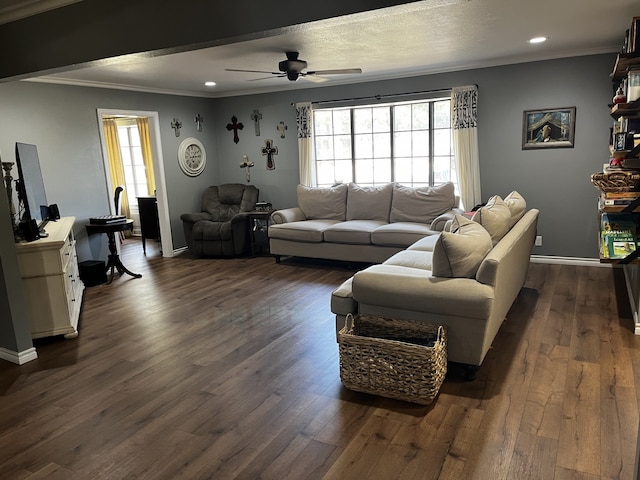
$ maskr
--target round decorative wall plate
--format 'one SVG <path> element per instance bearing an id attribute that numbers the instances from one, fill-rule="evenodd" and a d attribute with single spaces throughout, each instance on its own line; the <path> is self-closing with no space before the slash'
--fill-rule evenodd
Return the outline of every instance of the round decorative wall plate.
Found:
<path id="1" fill-rule="evenodd" d="M 178 149 L 178 162 L 180 167 L 185 174 L 189 176 L 196 176 L 202 173 L 206 164 L 206 153 L 203 144 L 195 138 L 189 137 L 182 141 Z"/>

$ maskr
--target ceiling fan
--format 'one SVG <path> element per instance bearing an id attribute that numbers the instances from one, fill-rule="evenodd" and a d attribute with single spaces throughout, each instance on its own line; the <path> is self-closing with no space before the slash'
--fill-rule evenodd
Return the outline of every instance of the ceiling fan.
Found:
<path id="1" fill-rule="evenodd" d="M 226 69 L 226 71 L 258 73 L 265 73 L 282 77 L 286 77 L 291 81 L 296 81 L 300 76 L 309 80 L 317 82 L 323 82 L 327 80 L 319 75 L 348 74 L 359 74 L 363 71 L 359 68 L 340 69 L 309 71 L 304 71 L 307 67 L 307 62 L 298 58 L 299 52 L 285 52 L 287 59 L 279 62 L 278 65 L 279 72 L 273 72 L 253 70 L 231 69 Z M 260 80 L 274 77 L 264 77 L 256 80 Z"/>

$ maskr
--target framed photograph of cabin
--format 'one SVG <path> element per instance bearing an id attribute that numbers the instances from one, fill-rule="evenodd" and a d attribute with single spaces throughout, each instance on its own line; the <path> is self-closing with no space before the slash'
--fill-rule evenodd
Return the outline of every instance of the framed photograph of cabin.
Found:
<path id="1" fill-rule="evenodd" d="M 573 148 L 574 144 L 575 129 L 576 107 L 565 107 L 563 108 L 554 108 L 535 110 L 528 110 L 524 111 L 523 120 L 522 149 Z"/>

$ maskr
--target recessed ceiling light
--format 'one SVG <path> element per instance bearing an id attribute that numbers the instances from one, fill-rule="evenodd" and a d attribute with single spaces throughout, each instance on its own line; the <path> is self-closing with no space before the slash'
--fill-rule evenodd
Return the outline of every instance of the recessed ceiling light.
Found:
<path id="1" fill-rule="evenodd" d="M 212 81 L 207 81 L 203 84 L 208 87 L 212 87 L 216 86 L 216 82 Z"/>
<path id="2" fill-rule="evenodd" d="M 546 41 L 548 39 L 545 37 L 534 37 L 529 40 L 529 43 L 533 44 L 542 43 Z"/>

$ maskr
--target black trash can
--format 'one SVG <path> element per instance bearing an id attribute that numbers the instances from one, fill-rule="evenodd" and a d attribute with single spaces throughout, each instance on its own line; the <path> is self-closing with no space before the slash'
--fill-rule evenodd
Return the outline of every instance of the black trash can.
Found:
<path id="1" fill-rule="evenodd" d="M 86 287 L 96 286 L 107 282 L 105 262 L 96 260 L 89 260 L 78 263 L 80 278 Z"/>

